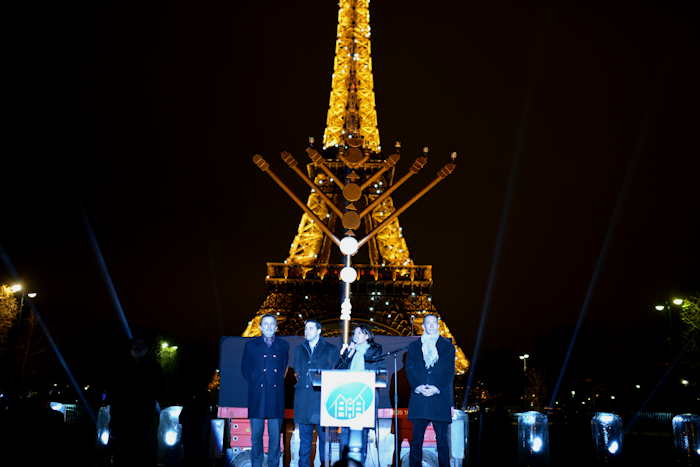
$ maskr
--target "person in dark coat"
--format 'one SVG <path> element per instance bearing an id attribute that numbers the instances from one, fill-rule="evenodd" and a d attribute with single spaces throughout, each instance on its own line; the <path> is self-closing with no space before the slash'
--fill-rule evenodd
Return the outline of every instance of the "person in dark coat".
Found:
<path id="1" fill-rule="evenodd" d="M 374 341 L 374 335 L 370 329 L 364 325 L 357 325 L 354 329 L 351 343 L 348 345 L 343 345 L 340 350 L 340 355 L 335 369 L 344 369 L 360 371 L 369 370 L 378 370 L 384 368 L 384 358 L 382 346 Z M 347 456 L 346 449 L 349 444 L 350 429 L 343 426 L 340 438 L 340 447 L 341 457 Z M 363 466 L 366 462 L 367 452 L 367 444 L 369 428 L 362 428 L 361 462 Z M 375 389 L 375 433 L 376 429 L 377 392 Z"/>
<path id="2" fill-rule="evenodd" d="M 305 323 L 305 341 L 301 344 L 294 348 L 291 365 L 294 369 L 297 381 L 295 386 L 294 409 L 294 418 L 299 430 L 300 439 L 299 458 L 299 467 L 309 467 L 311 463 L 311 450 L 313 434 L 315 428 L 318 436 L 321 465 L 325 463 L 325 434 L 320 425 L 320 406 L 321 400 L 320 387 L 314 387 L 311 377 L 308 373 L 308 369 L 333 369 L 337 359 L 337 348 L 321 337 L 322 327 L 319 321 L 308 319 Z"/>
<path id="3" fill-rule="evenodd" d="M 181 440 L 183 451 L 183 463 L 184 467 L 200 467 L 209 461 L 210 426 L 212 415 L 209 402 L 209 393 L 206 386 L 200 385 L 190 396 L 184 403 L 178 419 L 182 429 L 181 434 Z"/>
<path id="4" fill-rule="evenodd" d="M 133 338 L 130 343 L 130 356 L 121 367 L 116 368 L 112 375 L 114 379 L 109 393 L 110 413 L 110 444 L 113 450 L 113 466 L 118 467 L 155 467 L 158 459 L 158 430 L 160 406 L 159 400 L 163 389 L 163 374 L 160 366 L 155 360 L 146 341 L 142 338 Z"/>
<path id="5" fill-rule="evenodd" d="M 280 457 L 280 436 L 284 414 L 284 379 L 288 363 L 289 345 L 285 340 L 275 336 L 277 329 L 277 320 L 275 316 L 270 314 L 265 314 L 260 321 L 262 336 L 251 339 L 245 344 L 241 366 L 242 373 L 248 384 L 248 418 L 250 419 L 252 440 L 251 459 L 252 467 L 262 467 L 264 455 L 263 446 L 263 437 L 265 422 L 267 420 L 269 446 L 267 466 L 278 466 Z"/>
<path id="6" fill-rule="evenodd" d="M 422 448 L 425 430 L 431 422 L 436 435 L 439 467 L 449 467 L 448 429 L 452 418 L 453 394 L 453 382 L 455 370 L 455 348 L 451 341 L 439 335 L 439 323 L 436 315 L 424 315 L 422 327 L 424 332 L 420 339 L 409 345 L 407 354 L 406 371 L 411 390 L 411 396 L 409 401 L 408 416 L 413 425 L 409 461 L 410 467 L 422 467 Z"/>

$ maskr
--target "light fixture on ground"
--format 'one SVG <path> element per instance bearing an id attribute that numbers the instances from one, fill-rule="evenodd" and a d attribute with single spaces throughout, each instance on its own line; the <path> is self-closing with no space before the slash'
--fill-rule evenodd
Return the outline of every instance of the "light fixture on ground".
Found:
<path id="1" fill-rule="evenodd" d="M 160 414 L 160 419 L 158 431 L 158 436 L 161 450 L 175 447 L 177 443 L 181 440 L 181 432 L 182 428 L 179 422 L 179 417 L 182 410 L 182 406 L 171 406 L 162 410 Z"/>
<path id="2" fill-rule="evenodd" d="M 597 461 L 601 463 L 609 463 L 616 457 L 620 457 L 623 440 L 623 426 L 622 419 L 617 415 L 612 413 L 598 412 L 592 417 L 591 422 L 594 447 Z"/>
<path id="3" fill-rule="evenodd" d="M 547 416 L 539 412 L 533 411 L 518 413 L 518 460 L 520 465 L 529 464 L 544 465 L 548 464 L 549 454 L 548 420 Z"/>
<path id="4" fill-rule="evenodd" d="M 696 463 L 700 457 L 700 416 L 690 413 L 675 415 L 672 420 L 672 425 L 674 442 L 675 454 L 676 459 L 685 465 L 697 465 Z"/>
<path id="5" fill-rule="evenodd" d="M 109 405 L 100 407 L 98 413 L 96 426 L 97 430 L 97 438 L 99 443 L 103 446 L 107 446 L 109 442 L 110 434 L 110 411 L 111 407 Z"/>

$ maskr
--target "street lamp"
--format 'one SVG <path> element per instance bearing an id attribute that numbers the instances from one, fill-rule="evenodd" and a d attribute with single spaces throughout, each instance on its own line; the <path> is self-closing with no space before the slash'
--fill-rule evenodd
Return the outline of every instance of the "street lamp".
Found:
<path id="1" fill-rule="evenodd" d="M 19 283 L 16 283 L 8 287 L 9 291 L 14 294 L 19 294 L 19 304 L 17 318 L 16 317 L 18 325 L 21 322 L 22 314 L 24 308 L 25 298 L 33 299 L 37 297 L 37 292 L 27 292 L 23 284 Z"/>
<path id="2" fill-rule="evenodd" d="M 527 370 L 527 359 L 529 358 L 529 354 L 526 353 L 526 354 L 519 355 L 519 359 L 523 361 L 523 371 L 526 372 Z"/>
<path id="3" fill-rule="evenodd" d="M 676 341 L 679 337 L 680 329 L 680 319 L 679 310 L 683 308 L 685 303 L 684 299 L 676 296 L 667 301 L 654 305 L 655 310 L 665 313 L 668 324 L 668 334 L 667 338 L 669 349 L 672 353 L 675 353 L 677 344 Z"/>

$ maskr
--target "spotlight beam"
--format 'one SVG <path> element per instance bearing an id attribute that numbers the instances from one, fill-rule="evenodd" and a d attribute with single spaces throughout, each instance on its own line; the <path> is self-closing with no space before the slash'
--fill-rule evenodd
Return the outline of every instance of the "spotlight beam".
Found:
<path id="1" fill-rule="evenodd" d="M 625 434 L 629 432 L 636 423 L 640 415 L 655 396 L 657 392 L 661 389 L 668 379 L 668 378 L 682 358 L 686 350 L 684 346 L 679 352 L 672 363 L 670 364 L 665 372 L 650 392 L 648 396 L 637 411 L 624 429 Z"/>
<path id="2" fill-rule="evenodd" d="M 100 270 L 102 276 L 108 289 L 114 307 L 120 319 L 128 339 L 132 339 L 133 336 L 122 306 L 116 289 L 110 275 L 104 258 L 88 218 L 87 213 L 83 212 L 83 220 L 85 228 L 87 232 L 90 243 L 98 263 Z"/>
<path id="3" fill-rule="evenodd" d="M 86 398 L 82 389 L 76 380 L 63 356 L 60 351 L 57 345 L 54 341 L 41 315 L 35 305 L 31 304 L 30 308 L 37 320 L 55 354 L 69 379 L 74 390 L 80 398 L 86 411 L 95 425 L 97 424 L 97 420 L 93 410 Z"/>
<path id="4" fill-rule="evenodd" d="M 635 172 L 637 160 L 642 152 L 646 138 L 648 119 L 648 113 L 643 117 L 636 149 L 633 157 L 629 159 L 627 170 L 611 216 L 601 250 L 599 254 L 593 274 L 589 283 L 585 298 L 580 310 L 578 319 L 573 332 L 562 366 L 549 402 L 549 407 L 553 407 L 557 398 L 563 378 L 567 370 L 570 359 L 589 306 L 603 266 L 616 225 L 617 225 L 621 216 L 626 198 Z"/>
<path id="5" fill-rule="evenodd" d="M 512 201 L 514 184 L 518 169 L 521 150 L 516 151 L 508 182 L 508 186 L 499 224 L 499 228 L 494 248 L 487 286 L 480 316 L 480 320 L 473 351 L 472 353 L 471 362 L 463 399 L 462 410 L 466 409 L 468 402 L 468 396 L 472 388 L 485 326 L 491 306 L 492 296 L 503 244 L 508 221 L 508 215 Z"/>
<path id="6" fill-rule="evenodd" d="M 540 63 L 531 64 L 527 91 L 524 98 L 520 122 L 515 135 L 513 154 L 513 161 L 507 184 L 507 189 L 501 214 L 496 242 L 494 248 L 488 280 L 481 311 L 479 325 L 472 355 L 470 369 L 465 387 L 462 409 L 466 409 L 468 402 L 468 397 L 472 387 L 478 361 L 481 343 L 485 326 L 491 306 L 493 290 L 508 222 L 508 217 L 513 197 L 515 182 L 519 170 L 520 160 L 525 143 L 530 112 L 536 85 L 536 81 L 541 70 Z M 535 59 L 543 47 L 543 31 L 537 38 L 532 52 L 531 61 Z"/>

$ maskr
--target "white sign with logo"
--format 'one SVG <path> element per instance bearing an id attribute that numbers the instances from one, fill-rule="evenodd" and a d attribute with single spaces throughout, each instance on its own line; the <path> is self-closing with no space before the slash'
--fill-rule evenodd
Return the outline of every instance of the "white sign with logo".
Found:
<path id="1" fill-rule="evenodd" d="M 321 426 L 334 426 L 349 427 L 356 429 L 367 427 L 374 427 L 375 405 L 375 373 L 371 371 L 327 370 L 321 372 L 321 413 L 320 422 Z"/>

